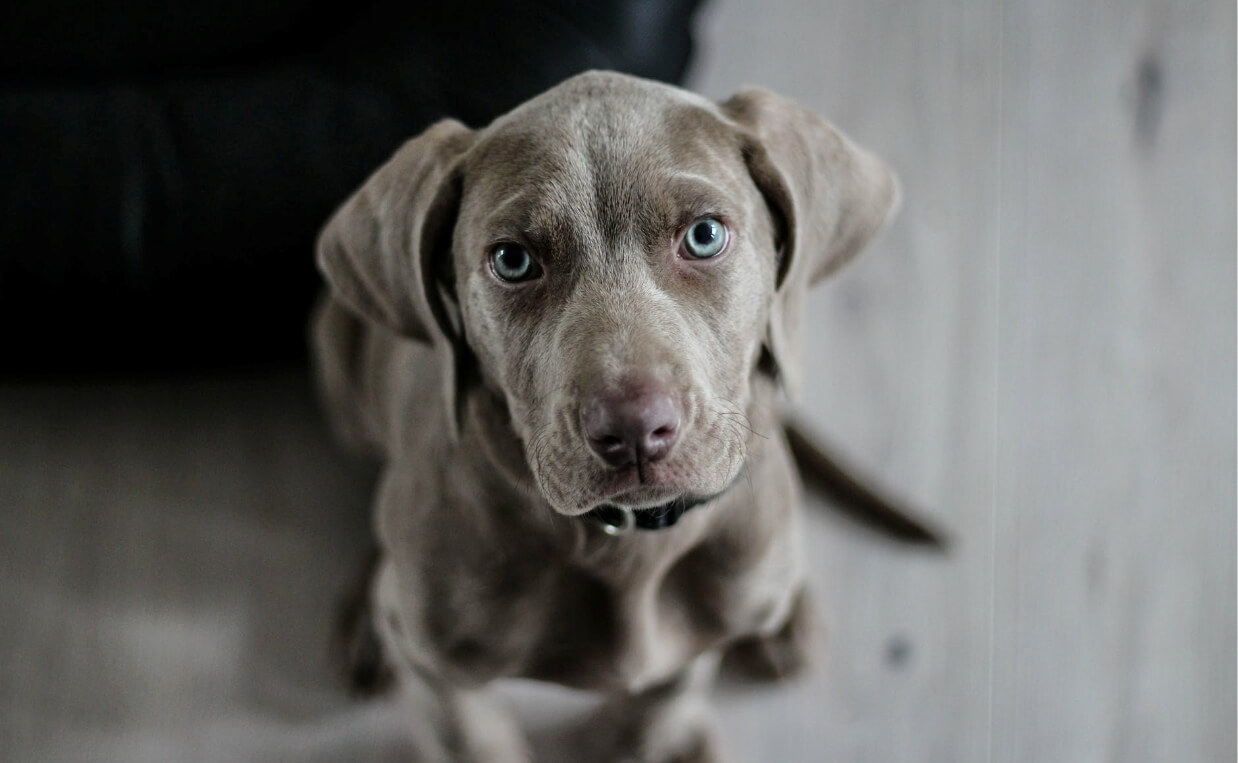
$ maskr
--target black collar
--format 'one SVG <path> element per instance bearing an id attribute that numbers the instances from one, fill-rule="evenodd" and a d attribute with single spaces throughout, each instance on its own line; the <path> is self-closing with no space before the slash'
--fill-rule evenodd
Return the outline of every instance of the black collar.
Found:
<path id="1" fill-rule="evenodd" d="M 613 535 L 623 534 L 634 528 L 645 530 L 661 530 L 675 525 L 683 515 L 691 509 L 714 500 L 729 490 L 730 484 L 720 492 L 709 496 L 682 496 L 660 506 L 643 509 L 628 509 L 609 504 L 604 504 L 583 515 L 600 523 L 606 533 Z"/>

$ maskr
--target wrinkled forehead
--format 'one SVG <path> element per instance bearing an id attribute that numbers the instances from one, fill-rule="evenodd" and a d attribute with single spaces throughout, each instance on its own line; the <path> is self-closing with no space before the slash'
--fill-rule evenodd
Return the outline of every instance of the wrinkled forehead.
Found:
<path id="1" fill-rule="evenodd" d="M 498 226 L 525 228 L 590 220 L 606 230 L 624 226 L 624 219 L 598 219 L 610 215 L 627 216 L 627 225 L 655 222 L 640 217 L 667 213 L 670 207 L 719 208 L 744 187 L 747 175 L 737 134 L 709 102 L 668 89 L 656 88 L 646 91 L 620 91 L 573 92 L 533 101 L 488 127 L 464 163 L 466 205 Z"/>

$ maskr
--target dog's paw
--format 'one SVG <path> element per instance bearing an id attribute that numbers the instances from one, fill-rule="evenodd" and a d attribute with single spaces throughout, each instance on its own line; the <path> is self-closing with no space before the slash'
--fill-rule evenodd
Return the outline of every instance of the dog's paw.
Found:
<path id="1" fill-rule="evenodd" d="M 640 751 L 623 750 L 602 758 L 609 763 L 724 763 L 716 731 L 712 728 L 691 731 L 668 746 L 658 745 L 653 749 L 646 748 Z"/>
<path id="2" fill-rule="evenodd" d="M 683 750 L 673 753 L 658 763 L 723 763 L 723 758 L 716 734 L 711 730 L 702 732 L 693 738 Z"/>
<path id="3" fill-rule="evenodd" d="M 786 622 L 778 631 L 770 635 L 741 639 L 730 646 L 723 655 L 722 670 L 725 675 L 743 680 L 769 682 L 786 680 L 803 674 L 811 664 L 815 641 L 819 631 L 805 591 L 801 591 L 798 595 Z"/>
<path id="4" fill-rule="evenodd" d="M 342 647 L 343 653 L 341 669 L 346 686 L 354 696 L 371 697 L 386 694 L 395 686 L 395 672 L 386 660 L 381 643 L 372 627 L 357 628 Z"/>
<path id="5" fill-rule="evenodd" d="M 594 730 L 593 743 L 602 742 L 600 749 L 605 751 L 599 759 L 608 763 L 721 763 L 724 759 L 721 750 L 717 717 L 703 694 L 693 690 L 683 693 L 675 692 L 680 683 L 668 686 L 630 699 L 626 718 L 622 712 L 597 716 L 588 728 Z M 608 730 L 600 735 L 595 732 L 603 727 Z M 671 691 L 669 696 L 662 692 Z"/>
<path id="6" fill-rule="evenodd" d="M 759 682 L 776 682 L 790 679 L 804 672 L 808 660 L 798 646 L 771 635 L 771 637 L 746 639 L 735 644 L 728 650 L 724 658 L 723 671 L 727 676 L 746 681 Z"/>
<path id="7" fill-rule="evenodd" d="M 371 555 L 351 589 L 338 605 L 330 650 L 334 666 L 350 693 L 359 697 L 371 697 L 385 694 L 395 686 L 395 673 L 385 656 L 381 642 L 372 622 L 372 609 L 370 597 L 370 583 L 378 558 L 377 551 Z"/>

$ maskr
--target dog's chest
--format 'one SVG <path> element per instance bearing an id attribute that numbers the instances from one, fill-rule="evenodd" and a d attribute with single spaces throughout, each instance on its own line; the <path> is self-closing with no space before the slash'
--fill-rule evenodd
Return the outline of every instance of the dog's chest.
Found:
<path id="1" fill-rule="evenodd" d="M 423 614 L 428 635 L 454 669 L 478 681 L 501 676 L 521 676 L 585 688 L 640 688 L 671 676 L 699 653 L 739 636 L 769 630 L 785 616 L 799 571 L 794 554 L 780 553 L 781 541 L 757 549 L 725 534 L 699 539 L 701 527 L 686 526 L 672 531 L 685 533 L 676 539 L 667 532 L 616 539 L 593 537 L 587 547 L 582 555 L 553 559 L 508 558 L 470 570 L 428 601 Z M 449 603 L 469 599 L 467 610 Z"/>

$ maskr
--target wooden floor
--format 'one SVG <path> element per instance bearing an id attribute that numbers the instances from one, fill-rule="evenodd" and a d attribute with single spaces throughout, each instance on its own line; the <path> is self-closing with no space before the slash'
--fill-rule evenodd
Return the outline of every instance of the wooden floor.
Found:
<path id="1" fill-rule="evenodd" d="M 783 0 L 775 4 L 714 0 L 703 17 L 694 86 L 715 98 L 752 83 L 801 99 L 891 161 L 902 177 L 906 202 L 897 222 L 875 247 L 813 296 L 805 415 L 859 464 L 952 529 L 956 543 L 947 559 L 890 546 L 815 506 L 805 539 L 828 644 L 811 679 L 779 689 L 721 691 L 725 735 L 736 762 L 1235 761 L 1235 321 L 1235 5 L 1219 0 L 924 0 Z M 398 704 L 355 704 L 335 690 L 322 657 L 334 594 L 363 550 L 370 474 L 330 446 L 302 378 L 281 375 L 156 384 L 0 386 L 0 761 L 401 761 L 409 732 Z M 542 696 L 530 723 L 552 716 L 557 697 Z M 551 735 L 541 735 L 544 759 L 564 759 Z"/>

